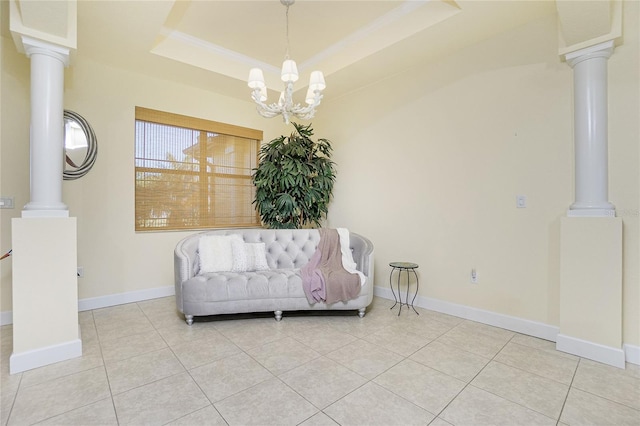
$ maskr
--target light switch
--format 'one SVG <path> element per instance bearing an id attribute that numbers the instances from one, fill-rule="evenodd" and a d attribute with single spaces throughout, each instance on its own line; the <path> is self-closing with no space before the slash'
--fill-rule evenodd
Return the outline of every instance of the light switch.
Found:
<path id="1" fill-rule="evenodd" d="M 527 199 L 525 195 L 517 195 L 516 198 L 516 204 L 517 208 L 526 208 L 527 206 Z"/>

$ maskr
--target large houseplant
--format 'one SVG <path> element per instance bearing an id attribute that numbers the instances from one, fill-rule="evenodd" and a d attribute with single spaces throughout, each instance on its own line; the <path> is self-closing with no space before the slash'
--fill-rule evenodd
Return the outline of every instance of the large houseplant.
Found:
<path id="1" fill-rule="evenodd" d="M 326 217 L 335 179 L 334 163 L 330 160 L 332 148 L 328 139 L 319 139 L 315 143 L 311 138 L 313 131 L 311 124 L 304 126 L 296 123 L 292 123 L 296 131 L 287 137 L 283 135 L 262 146 L 259 155 L 259 163 L 252 176 L 256 191 L 254 202 L 264 224 L 271 228 L 299 228 L 311 225 L 320 226 L 322 218 Z"/>

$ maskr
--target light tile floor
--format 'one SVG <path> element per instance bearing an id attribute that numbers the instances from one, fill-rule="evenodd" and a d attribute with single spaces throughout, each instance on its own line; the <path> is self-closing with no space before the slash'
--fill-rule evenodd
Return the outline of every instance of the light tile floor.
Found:
<path id="1" fill-rule="evenodd" d="M 174 298 L 170 297 L 80 313 L 84 357 L 13 375 L 8 374 L 12 340 L 12 326 L 0 327 L 1 425 L 299 425 L 616 425 L 640 425 L 640 366 L 628 364 L 625 371 L 556 351 L 554 343 L 422 309 L 419 316 L 404 309 L 401 316 L 389 309 L 393 302 L 376 297 L 363 320 L 352 312 L 286 315 L 280 323 L 268 316 L 233 316 L 197 321 L 189 328 L 175 311 Z"/>

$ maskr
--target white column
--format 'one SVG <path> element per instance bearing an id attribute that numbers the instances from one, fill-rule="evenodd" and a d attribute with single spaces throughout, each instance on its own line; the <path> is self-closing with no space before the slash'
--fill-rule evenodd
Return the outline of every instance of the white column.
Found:
<path id="1" fill-rule="evenodd" d="M 64 158 L 64 128 L 63 111 L 64 67 L 68 65 L 69 49 L 23 36 L 22 41 L 27 55 L 31 60 L 31 85 L 30 150 L 30 202 L 23 208 L 22 217 L 68 217 L 68 208 L 62 201 L 62 189 Z"/>
<path id="2" fill-rule="evenodd" d="M 569 53 L 565 58 L 574 71 L 574 134 L 575 156 L 575 201 L 570 207 L 568 216 L 615 216 L 615 206 L 608 201 L 608 112 L 607 85 L 607 61 L 613 52 L 613 40 Z"/>

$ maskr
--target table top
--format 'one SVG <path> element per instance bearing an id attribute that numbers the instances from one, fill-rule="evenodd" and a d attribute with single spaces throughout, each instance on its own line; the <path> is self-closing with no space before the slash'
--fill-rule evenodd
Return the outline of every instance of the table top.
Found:
<path id="1" fill-rule="evenodd" d="M 388 265 L 394 268 L 407 269 L 413 269 L 418 268 L 418 264 L 409 262 L 392 262 Z"/>

